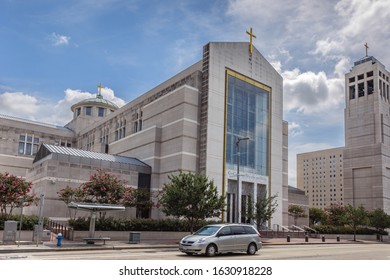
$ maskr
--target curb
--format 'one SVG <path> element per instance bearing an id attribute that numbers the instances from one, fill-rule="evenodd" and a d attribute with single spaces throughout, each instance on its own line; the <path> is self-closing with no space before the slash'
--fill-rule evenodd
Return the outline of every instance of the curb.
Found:
<path id="1" fill-rule="evenodd" d="M 149 249 L 171 249 L 178 248 L 178 244 L 155 245 L 149 244 L 140 244 L 135 246 L 133 245 L 92 245 L 88 246 L 84 245 L 74 245 L 70 245 L 70 247 L 66 247 L 67 245 L 63 247 L 54 247 L 38 248 L 40 247 L 32 248 L 11 248 L 1 249 L 0 245 L 0 254 L 21 253 L 46 252 L 60 252 L 83 251 L 111 250 L 118 250 Z M 263 242 L 262 245 L 265 246 L 295 245 L 319 245 L 350 244 L 352 245 L 357 243 L 362 244 L 371 244 L 376 242 L 355 241 L 357 242 L 351 241 L 345 242 L 346 241 L 342 242 Z"/>

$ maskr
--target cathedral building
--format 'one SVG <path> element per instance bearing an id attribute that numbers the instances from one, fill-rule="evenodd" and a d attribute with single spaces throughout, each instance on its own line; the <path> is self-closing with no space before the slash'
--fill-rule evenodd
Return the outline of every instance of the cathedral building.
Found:
<path id="1" fill-rule="evenodd" d="M 244 222 L 248 206 L 264 195 L 277 195 L 278 208 L 270 224 L 282 225 L 288 222 L 287 203 L 288 198 L 287 175 L 287 123 L 283 121 L 283 81 L 281 76 L 251 43 L 241 42 L 210 42 L 203 47 L 203 58 L 194 64 L 120 108 L 103 98 L 100 93 L 101 85 L 96 98 L 84 100 L 72 106 L 73 119 L 63 127 L 51 125 L 0 115 L 0 172 L 7 171 L 33 181 L 35 194 L 45 193 L 45 216 L 63 216 L 67 207 L 56 198 L 56 192 L 67 185 L 76 186 L 88 180 L 90 175 L 98 168 L 106 169 L 127 180 L 131 186 L 148 189 L 153 193 L 161 190 L 164 184 L 168 182 L 168 175 L 181 171 L 202 173 L 213 180 L 220 193 L 227 195 L 226 210 L 221 218 L 228 222 Z M 160 210 L 154 208 L 146 215 L 153 218 L 164 218 Z"/>

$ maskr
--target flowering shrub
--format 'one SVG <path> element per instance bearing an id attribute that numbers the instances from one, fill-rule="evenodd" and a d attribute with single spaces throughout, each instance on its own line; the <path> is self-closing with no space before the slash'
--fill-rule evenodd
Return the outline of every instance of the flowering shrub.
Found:
<path id="1" fill-rule="evenodd" d="M 96 202 L 102 204 L 116 204 L 123 199 L 126 191 L 125 184 L 126 182 L 104 171 L 99 169 L 96 173 L 90 176 L 90 180 L 81 185 L 81 190 L 83 194 L 85 202 Z"/>
<path id="2" fill-rule="evenodd" d="M 90 176 L 90 179 L 77 188 L 72 188 L 68 186 L 58 192 L 59 199 L 67 204 L 71 202 L 86 202 L 104 204 L 110 204 L 123 205 L 127 207 L 137 207 L 137 218 L 144 212 L 148 212 L 150 208 L 154 205 L 151 200 L 149 190 L 137 189 L 132 187 L 126 186 L 127 182 L 118 178 L 112 174 L 108 173 L 101 169 L 98 169 L 96 173 Z M 72 214 L 69 210 L 69 216 L 73 221 L 77 215 L 75 210 Z M 106 212 L 99 212 L 99 216 L 101 220 L 105 219 Z"/>
<path id="3" fill-rule="evenodd" d="M 22 206 L 29 206 L 33 203 L 37 203 L 37 199 L 35 195 L 31 193 L 32 186 L 32 182 L 27 182 L 23 179 L 10 174 L 7 172 L 5 173 L 0 173 L 0 214 L 3 216 L 11 215 L 14 208 L 17 208 Z"/>

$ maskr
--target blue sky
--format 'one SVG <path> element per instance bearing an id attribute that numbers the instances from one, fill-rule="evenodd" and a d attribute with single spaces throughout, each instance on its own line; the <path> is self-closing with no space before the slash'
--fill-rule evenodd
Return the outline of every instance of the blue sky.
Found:
<path id="1" fill-rule="evenodd" d="M 333 0 L 325 1 L 297 0 L 293 1 L 283 0 L 266 1 L 262 0 L 102 0 L 0 0 L 0 113 L 50 123 L 63 125 L 71 119 L 70 105 L 96 94 L 99 82 L 104 85 L 103 96 L 119 105 L 123 105 L 201 59 L 203 45 L 210 41 L 249 41 L 245 31 L 252 27 L 255 34 L 254 45 L 272 64 L 284 78 L 284 119 L 289 122 L 289 183 L 296 187 L 296 154 L 321 149 L 344 146 L 344 74 L 349 71 L 354 62 L 365 55 L 364 43 L 368 43 L 370 53 L 390 68 L 390 0 Z"/>

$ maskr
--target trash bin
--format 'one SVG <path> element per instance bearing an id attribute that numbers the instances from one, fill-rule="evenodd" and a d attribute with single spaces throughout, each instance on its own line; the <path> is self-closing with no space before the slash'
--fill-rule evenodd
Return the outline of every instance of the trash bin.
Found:
<path id="1" fill-rule="evenodd" d="M 129 237 L 129 243 L 131 244 L 135 244 L 140 243 L 140 232 L 130 232 Z"/>

